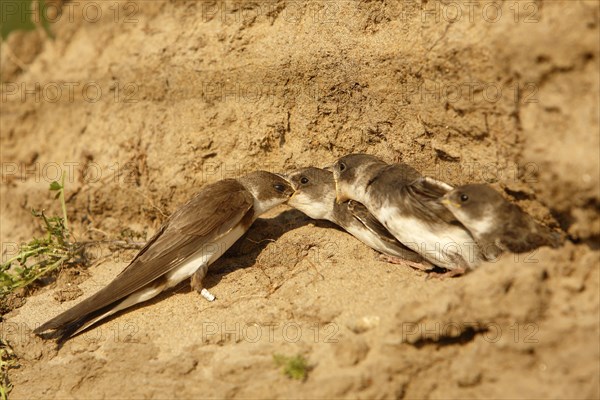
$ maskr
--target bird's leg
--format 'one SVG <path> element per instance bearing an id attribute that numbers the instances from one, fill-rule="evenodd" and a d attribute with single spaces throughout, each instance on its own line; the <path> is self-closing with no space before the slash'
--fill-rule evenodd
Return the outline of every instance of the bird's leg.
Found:
<path id="1" fill-rule="evenodd" d="M 207 300 L 211 302 L 215 300 L 215 296 L 209 292 L 206 288 L 203 287 L 202 281 L 206 275 L 208 270 L 208 265 L 203 265 L 197 269 L 191 277 L 191 288 L 197 291 Z"/>
<path id="2" fill-rule="evenodd" d="M 407 265 L 418 270 L 427 271 L 433 268 L 433 264 L 430 263 L 424 260 L 420 262 L 415 262 L 398 257 L 388 255 L 384 254 L 380 254 L 378 258 L 382 261 L 394 264 Z"/>

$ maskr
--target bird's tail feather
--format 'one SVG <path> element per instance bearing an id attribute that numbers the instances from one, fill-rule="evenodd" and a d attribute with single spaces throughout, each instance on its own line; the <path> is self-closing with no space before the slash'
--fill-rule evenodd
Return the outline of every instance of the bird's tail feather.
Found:
<path id="1" fill-rule="evenodd" d="M 33 331 L 34 333 L 45 339 L 57 339 L 57 343 L 61 345 L 72 336 L 80 333 L 98 321 L 114 313 L 117 304 L 113 303 L 93 312 L 60 324 L 52 322 L 59 317 L 49 321 Z"/>
<path id="2" fill-rule="evenodd" d="M 85 304 L 86 302 L 93 301 L 94 295 L 37 328 L 33 332 L 43 337 L 54 338 L 58 338 L 59 342 L 64 341 L 88 328 L 103 319 L 117 312 L 132 306 L 138 303 L 149 300 L 164 290 L 166 283 L 161 280 L 160 284 L 142 289 L 124 298 L 115 301 L 105 306 L 98 309 Z M 54 332 L 47 334 L 43 333 L 52 329 Z M 86 312 L 91 309 L 92 311 Z"/>

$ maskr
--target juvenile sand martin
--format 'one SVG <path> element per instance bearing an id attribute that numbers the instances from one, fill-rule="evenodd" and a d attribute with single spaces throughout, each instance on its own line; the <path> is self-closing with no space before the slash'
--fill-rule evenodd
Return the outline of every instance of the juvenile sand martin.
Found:
<path id="1" fill-rule="evenodd" d="M 285 175 L 290 182 L 295 191 L 292 197 L 288 200 L 288 204 L 314 219 L 328 220 L 341 227 L 349 233 L 370 247 L 389 257 L 384 258 L 387 262 L 404 263 L 419 269 L 429 269 L 430 265 L 418 264 L 423 260 L 421 256 L 397 241 L 377 219 L 368 211 L 364 205 L 352 200 L 342 203 L 336 202 L 335 185 L 332 171 L 312 167 L 295 170 Z"/>
<path id="2" fill-rule="evenodd" d="M 226 179 L 206 186 L 190 200 L 171 215 L 125 269 L 110 283 L 98 292 L 35 329 L 34 333 L 50 338 L 57 338 L 60 343 L 101 320 L 119 311 L 150 299 L 190 277 L 192 288 L 198 291 L 210 302 L 215 298 L 203 287 L 202 282 L 210 265 L 215 261 L 248 230 L 252 223 L 263 213 L 278 205 L 286 202 L 294 192 L 289 183 L 280 176 L 264 171 L 257 171 L 236 179 Z"/>
<path id="3" fill-rule="evenodd" d="M 443 196 L 452 189 L 450 185 L 421 175 L 417 170 L 403 163 L 389 165 L 377 157 L 365 154 L 352 154 L 340 158 L 333 166 L 334 178 L 336 182 L 336 196 L 338 203 L 352 199 L 361 203 L 402 243 L 435 265 L 447 269 L 449 276 L 460 274 L 477 266 L 482 258 L 481 252 L 470 233 L 441 202 Z"/>
<path id="4" fill-rule="evenodd" d="M 486 184 L 470 184 L 453 189 L 445 195 L 442 202 L 471 233 L 488 260 L 494 260 L 504 251 L 519 253 L 530 251 L 541 246 L 547 246 L 558 247 L 562 241 L 562 235 L 538 223 L 516 205 L 509 202 L 493 189 Z"/>

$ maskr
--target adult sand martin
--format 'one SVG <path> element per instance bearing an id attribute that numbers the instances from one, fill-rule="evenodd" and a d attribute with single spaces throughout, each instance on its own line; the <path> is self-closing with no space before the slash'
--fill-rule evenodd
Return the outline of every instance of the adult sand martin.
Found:
<path id="1" fill-rule="evenodd" d="M 191 277 L 191 286 L 211 302 L 215 298 L 201 284 L 210 264 L 215 261 L 246 232 L 258 216 L 274 207 L 287 201 L 294 191 L 289 183 L 280 176 L 264 171 L 257 171 L 236 179 L 226 179 L 206 186 L 189 201 L 170 216 L 132 261 L 112 282 L 95 294 L 40 326 L 33 332 L 51 338 L 58 338 L 60 343 L 114 313 L 149 299 Z"/>
<path id="2" fill-rule="evenodd" d="M 421 264 L 422 257 L 397 241 L 377 219 L 368 211 L 364 205 L 352 200 L 342 203 L 336 202 L 335 187 L 332 171 L 311 167 L 291 171 L 286 176 L 295 191 L 288 201 L 289 205 L 301 211 L 311 218 L 327 220 L 341 227 L 367 245 L 385 255 L 384 259 L 389 262 L 404 263 L 419 269 L 428 269 L 432 266 Z"/>
<path id="3" fill-rule="evenodd" d="M 442 197 L 453 188 L 442 182 L 423 176 L 409 165 L 401 163 L 391 165 L 374 156 L 363 154 L 352 154 L 340 158 L 333 166 L 334 178 L 336 182 L 336 196 L 338 203 L 351 199 L 361 203 L 402 243 L 432 263 L 448 270 L 448 276 L 460 274 L 477 266 L 482 258 L 481 252 L 468 230 L 441 203 Z"/>
<path id="4" fill-rule="evenodd" d="M 493 189 L 486 184 L 469 184 L 455 189 L 445 194 L 442 202 L 471 233 L 488 260 L 493 260 L 505 251 L 520 253 L 530 251 L 541 246 L 546 246 L 558 247 L 562 241 L 562 235 L 538 223 L 516 205 L 509 202 Z"/>

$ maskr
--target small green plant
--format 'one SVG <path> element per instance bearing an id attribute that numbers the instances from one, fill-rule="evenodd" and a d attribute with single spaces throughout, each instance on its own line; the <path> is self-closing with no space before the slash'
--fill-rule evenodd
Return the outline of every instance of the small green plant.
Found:
<path id="1" fill-rule="evenodd" d="M 274 354 L 273 358 L 277 366 L 281 367 L 284 374 L 289 378 L 304 381 L 307 377 L 308 373 L 310 369 L 306 360 L 302 355 L 298 355 L 290 357 L 278 354 Z"/>
<path id="2" fill-rule="evenodd" d="M 0 339 L 0 400 L 7 400 L 9 394 L 13 387 L 8 378 L 8 370 L 12 368 L 16 368 L 18 366 L 17 362 L 16 357 L 10 345 L 4 339 Z"/>
<path id="3" fill-rule="evenodd" d="M 56 192 L 55 198 L 60 200 L 63 217 L 56 216 L 50 217 L 46 216 L 43 210 L 39 212 L 32 209 L 33 216 L 40 219 L 46 235 L 41 238 L 35 238 L 20 247 L 18 254 L 0 265 L 0 302 L 17 289 L 25 287 L 44 276 L 68 264 L 75 264 L 82 255 L 83 245 L 69 241 L 69 230 L 64 192 L 64 185 L 65 175 L 63 174 L 60 184 L 55 181 L 50 184 L 50 190 Z"/>
<path id="4" fill-rule="evenodd" d="M 2 14 L 0 22 L 0 38 L 5 41 L 12 31 L 31 31 L 36 29 L 36 25 L 32 17 L 36 14 L 36 20 L 39 21 L 49 37 L 54 38 L 50 30 L 49 21 L 47 17 L 47 8 L 44 0 L 3 0 L 2 10 Z"/>

